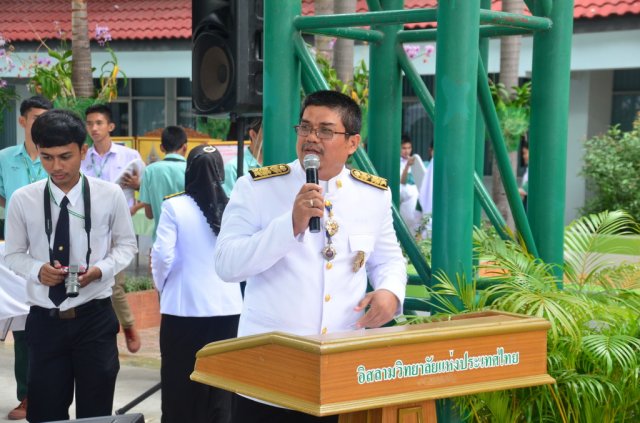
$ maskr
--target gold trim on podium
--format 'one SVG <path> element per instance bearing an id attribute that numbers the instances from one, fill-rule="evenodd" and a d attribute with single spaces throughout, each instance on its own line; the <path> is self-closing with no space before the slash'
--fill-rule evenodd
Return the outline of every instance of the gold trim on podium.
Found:
<path id="1" fill-rule="evenodd" d="M 380 409 L 394 415 L 388 421 L 400 421 L 397 407 L 405 403 L 423 407 L 425 401 L 462 395 L 554 383 L 553 379 L 546 372 L 546 333 L 550 325 L 545 319 L 502 312 L 483 312 L 457 316 L 447 320 L 429 323 L 306 337 L 276 332 L 228 340 L 209 344 L 198 352 L 192 380 L 215 386 L 275 404 L 318 416 L 359 412 L 363 410 Z"/>

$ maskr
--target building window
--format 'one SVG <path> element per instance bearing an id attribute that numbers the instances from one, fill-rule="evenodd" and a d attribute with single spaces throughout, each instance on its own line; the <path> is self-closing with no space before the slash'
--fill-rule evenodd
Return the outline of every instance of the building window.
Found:
<path id="1" fill-rule="evenodd" d="M 191 99 L 192 87 L 191 80 L 187 78 L 181 78 L 176 80 L 176 89 L 177 111 L 176 124 L 180 126 L 196 129 L 196 117 L 193 112 Z"/>
<path id="2" fill-rule="evenodd" d="M 419 154 L 423 160 L 431 160 L 430 149 L 433 144 L 434 125 L 416 94 L 412 86 L 406 78 L 403 78 L 403 85 L 402 90 L 403 96 L 402 119 L 402 132 L 408 134 L 412 141 L 413 148 L 413 152 Z M 435 75 L 422 75 L 421 77 L 430 93 L 435 96 L 434 91 L 435 79 Z"/>
<path id="3" fill-rule="evenodd" d="M 640 69 L 630 69 L 626 70 L 614 70 L 613 92 L 612 109 L 611 124 L 614 125 L 618 124 L 623 131 L 631 131 L 633 122 L 640 112 Z"/>

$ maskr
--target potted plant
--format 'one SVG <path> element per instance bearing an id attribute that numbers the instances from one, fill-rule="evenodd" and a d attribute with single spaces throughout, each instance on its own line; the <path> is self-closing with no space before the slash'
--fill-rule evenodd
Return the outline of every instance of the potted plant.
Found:
<path id="1" fill-rule="evenodd" d="M 159 298 L 158 293 L 155 289 L 152 280 L 148 277 L 136 277 L 127 276 L 125 283 L 125 289 L 127 300 L 135 319 L 136 324 L 136 328 L 141 329 L 160 326 L 160 315 Z"/>

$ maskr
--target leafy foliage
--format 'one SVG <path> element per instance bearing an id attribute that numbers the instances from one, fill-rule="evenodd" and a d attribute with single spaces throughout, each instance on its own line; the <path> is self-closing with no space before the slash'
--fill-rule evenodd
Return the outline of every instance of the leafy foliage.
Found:
<path id="1" fill-rule="evenodd" d="M 354 73 L 352 81 L 345 83 L 338 78 L 336 70 L 332 67 L 330 62 L 323 54 L 316 54 L 315 58 L 321 72 L 327 83 L 332 90 L 338 91 L 351 96 L 351 98 L 359 104 L 362 111 L 362 126 L 361 133 L 362 139 L 366 139 L 367 135 L 368 104 L 369 90 L 369 71 L 363 59 L 354 69 Z"/>
<path id="2" fill-rule="evenodd" d="M 230 129 L 231 124 L 230 119 L 218 119 L 206 117 L 199 117 L 197 120 L 197 130 L 204 133 L 208 134 L 211 138 L 218 139 L 226 140 Z"/>
<path id="3" fill-rule="evenodd" d="M 548 372 L 557 382 L 553 385 L 479 394 L 455 399 L 467 421 L 486 422 L 514 422 L 537 421 L 560 422 L 633 422 L 640 420 L 640 280 L 632 275 L 640 275 L 640 265 L 606 266 L 602 258 L 593 256 L 594 246 L 612 235 L 634 231 L 638 224 L 626 213 L 617 211 L 583 217 L 568 227 L 565 234 L 568 253 L 563 270 L 567 276 L 565 288 L 561 288 L 553 276 L 554 267 L 530 255 L 519 243 L 502 240 L 482 230 L 475 231 L 474 238 L 477 251 L 485 260 L 477 269 L 495 281 L 487 289 L 479 289 L 475 281 L 451 280 L 444 274 L 435 274 L 437 282 L 429 293 L 436 315 L 464 313 L 491 309 L 543 317 L 551 323 L 547 344 L 548 354 Z M 426 318 L 411 316 L 410 322 L 422 321 Z M 616 283 L 619 278 L 625 282 Z"/>
<path id="4" fill-rule="evenodd" d="M 593 198 L 589 199 L 583 210 L 584 213 L 595 213 L 607 210 L 623 209 L 630 213 L 636 220 L 640 220 L 640 115 L 633 123 L 632 131 L 627 132 L 621 131 L 618 125 L 612 126 L 605 134 L 597 136 L 586 141 L 585 146 L 584 164 L 582 172 L 594 186 L 595 190 Z"/>
<path id="5" fill-rule="evenodd" d="M 531 83 L 528 82 L 518 87 L 513 87 L 514 93 L 510 95 L 504 84 L 490 81 L 490 88 L 500 123 L 508 152 L 517 151 L 521 137 L 528 131 L 530 122 L 530 107 Z"/>
<path id="6" fill-rule="evenodd" d="M 143 291 L 147 290 L 154 289 L 153 281 L 148 277 L 127 277 L 124 287 L 126 293 L 132 292 Z"/>

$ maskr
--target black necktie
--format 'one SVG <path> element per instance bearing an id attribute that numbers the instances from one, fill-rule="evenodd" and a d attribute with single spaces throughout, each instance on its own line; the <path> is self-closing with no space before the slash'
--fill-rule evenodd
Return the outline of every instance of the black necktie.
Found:
<path id="1" fill-rule="evenodd" d="M 53 259 L 59 261 L 62 266 L 69 266 L 69 261 L 70 246 L 69 237 L 69 216 L 68 207 L 69 200 L 65 195 L 60 204 L 60 212 L 56 226 L 53 250 Z M 57 285 L 49 288 L 49 297 L 54 304 L 58 306 L 67 298 L 64 283 L 61 283 Z"/>

